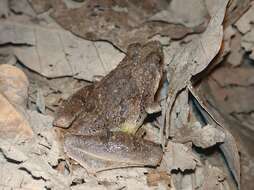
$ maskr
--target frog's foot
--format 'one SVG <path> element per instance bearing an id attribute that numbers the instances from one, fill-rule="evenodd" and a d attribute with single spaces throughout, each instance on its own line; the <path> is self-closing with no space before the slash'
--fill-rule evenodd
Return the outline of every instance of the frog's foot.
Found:
<path id="1" fill-rule="evenodd" d="M 158 102 L 154 102 L 149 105 L 150 106 L 145 107 L 146 112 L 149 114 L 157 113 L 161 111 L 161 107 L 159 103 Z"/>
<path id="2" fill-rule="evenodd" d="M 75 93 L 69 98 L 63 102 L 61 106 L 59 108 L 56 116 L 54 122 L 53 120 L 53 125 L 58 127 L 67 128 L 68 128 L 77 117 L 82 111 L 82 105 L 83 107 L 87 98 L 91 92 L 93 88 L 93 85 L 89 85 L 91 86 L 86 86 L 82 88 Z"/>
<path id="3" fill-rule="evenodd" d="M 65 150 L 70 157 L 78 162 L 90 172 L 96 172 L 116 168 L 135 166 L 157 166 L 161 160 L 163 152 L 160 145 L 154 143 L 134 136 L 126 134 L 122 132 L 108 132 L 104 133 L 101 133 L 95 136 L 73 135 L 66 135 L 64 142 L 64 146 Z"/>

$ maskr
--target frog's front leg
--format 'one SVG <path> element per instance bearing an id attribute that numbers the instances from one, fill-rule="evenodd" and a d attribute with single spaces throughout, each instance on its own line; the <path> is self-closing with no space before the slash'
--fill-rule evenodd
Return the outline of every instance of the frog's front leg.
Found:
<path id="1" fill-rule="evenodd" d="M 71 125 L 71 124 L 77 117 L 81 112 L 82 110 L 82 106 L 84 106 L 85 102 L 90 94 L 93 88 L 93 85 L 89 85 L 82 88 L 75 93 L 61 104 L 59 108 L 56 116 L 53 122 L 53 125 L 58 127 L 67 128 Z"/>
<path id="2" fill-rule="evenodd" d="M 108 131 L 106 132 L 99 133 L 93 136 L 77 135 L 70 134 L 65 136 L 64 143 L 64 148 L 68 156 L 75 160 L 79 163 L 89 171 L 92 172 L 96 172 L 109 169 L 125 167 L 134 166 L 154 166 L 158 165 L 162 157 L 163 152 L 160 145 L 154 143 L 122 132 L 112 132 Z"/>

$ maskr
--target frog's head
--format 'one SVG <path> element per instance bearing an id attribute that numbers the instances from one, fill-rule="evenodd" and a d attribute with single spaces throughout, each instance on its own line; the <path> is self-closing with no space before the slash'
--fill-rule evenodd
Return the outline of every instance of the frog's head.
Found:
<path id="1" fill-rule="evenodd" d="M 132 99 L 126 101 L 129 101 L 128 111 L 129 115 L 126 121 L 121 125 L 121 130 L 128 133 L 135 133 L 142 124 L 147 114 L 158 112 L 161 110 L 159 104 L 156 100 L 156 95 L 162 78 L 164 65 L 163 62 L 163 53 L 162 48 L 160 42 L 156 41 L 151 41 L 144 45 L 137 44 L 133 44 L 129 46 L 128 53 L 128 63 L 132 64 L 131 70 L 130 83 L 133 82 L 132 88 L 136 95 L 132 97 Z"/>

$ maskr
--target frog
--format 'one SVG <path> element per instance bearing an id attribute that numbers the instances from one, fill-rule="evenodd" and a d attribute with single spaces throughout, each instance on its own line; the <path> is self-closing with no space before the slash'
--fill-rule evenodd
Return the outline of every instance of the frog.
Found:
<path id="1" fill-rule="evenodd" d="M 138 135 L 138 131 L 149 114 L 152 114 L 160 111 L 160 106 L 157 95 L 160 87 L 163 73 L 164 62 L 162 47 L 159 41 L 150 41 L 145 44 L 135 43 L 128 46 L 126 55 L 119 64 L 115 68 L 99 81 L 91 84 L 82 88 L 72 95 L 60 105 L 52 125 L 63 129 L 63 146 L 67 156 L 74 160 L 89 171 L 93 173 L 110 169 L 126 167 L 141 166 L 149 166 L 156 167 L 160 163 L 163 153 L 161 145 L 145 139 Z"/>

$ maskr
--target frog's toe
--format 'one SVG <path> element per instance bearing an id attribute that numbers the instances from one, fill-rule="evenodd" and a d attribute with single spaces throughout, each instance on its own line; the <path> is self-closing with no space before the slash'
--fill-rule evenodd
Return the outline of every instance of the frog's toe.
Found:
<path id="1" fill-rule="evenodd" d="M 68 128 L 71 124 L 73 122 L 74 118 L 66 116 L 67 115 L 62 115 L 64 116 L 59 116 L 55 118 L 53 122 L 53 126 L 65 128 Z"/>
<path id="2" fill-rule="evenodd" d="M 163 152 L 159 145 L 149 141 L 130 135 L 120 132 L 108 132 L 106 133 L 101 133 L 100 135 L 92 136 L 73 135 L 69 135 L 65 137 L 64 148 L 68 155 L 90 171 L 94 172 L 110 169 L 123 167 L 138 166 L 157 166 L 161 160 Z"/>

